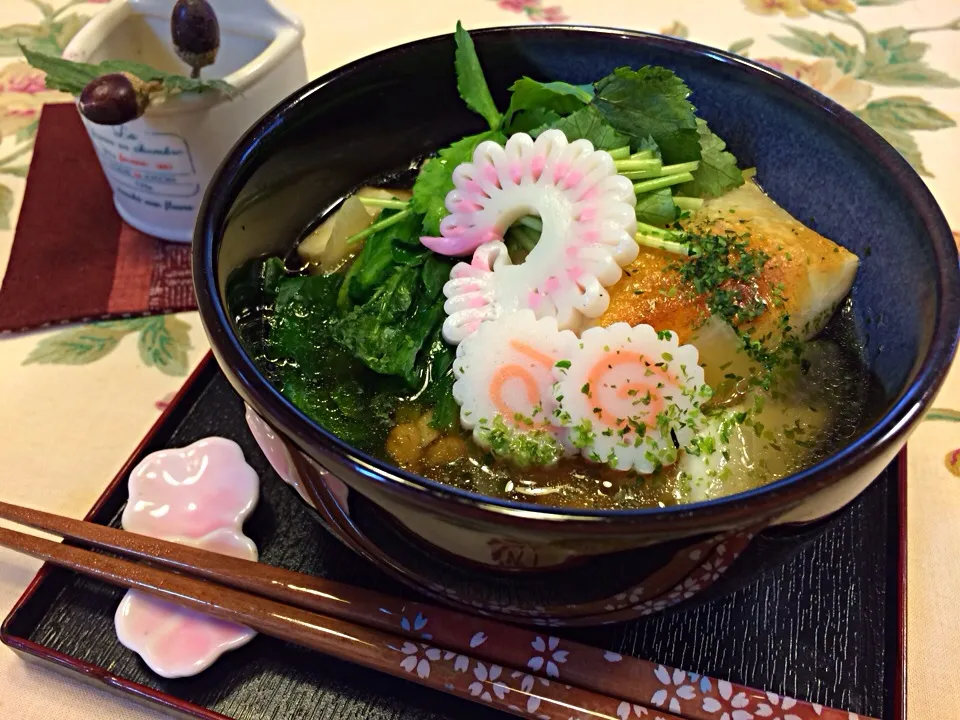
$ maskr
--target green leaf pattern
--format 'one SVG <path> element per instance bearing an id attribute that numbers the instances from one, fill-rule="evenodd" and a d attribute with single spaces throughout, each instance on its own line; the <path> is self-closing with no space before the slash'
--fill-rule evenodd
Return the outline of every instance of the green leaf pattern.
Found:
<path id="1" fill-rule="evenodd" d="M 189 337 L 190 325 L 176 316 L 167 315 L 112 321 L 97 322 L 48 334 L 34 348 L 23 362 L 24 365 L 35 364 L 84 365 L 100 360 L 115 350 L 127 335 L 138 334 L 137 345 L 142 362 L 147 367 L 152 367 L 169 376 L 185 376 L 189 368 L 188 352 L 192 347 Z"/>
<path id="2" fill-rule="evenodd" d="M 814 15 L 853 28 L 861 38 L 859 43 L 851 43 L 832 33 L 823 34 L 797 26 L 786 26 L 789 35 L 773 36 L 781 45 L 802 54 L 833 60 L 844 75 L 872 86 L 896 88 L 960 88 L 960 81 L 947 72 L 932 67 L 924 60 L 930 44 L 916 40 L 921 34 L 938 31 L 947 32 L 960 30 L 960 20 L 933 27 L 917 28 L 892 27 L 877 31 L 869 31 L 850 13 L 838 11 L 813 11 Z M 913 133 L 919 131 L 936 131 L 954 127 L 957 122 L 922 98 L 904 95 L 895 95 L 849 108 L 878 132 L 906 158 L 920 174 L 930 176 Z M 896 5 L 903 0 L 857 0 L 857 5 L 861 7 Z"/>

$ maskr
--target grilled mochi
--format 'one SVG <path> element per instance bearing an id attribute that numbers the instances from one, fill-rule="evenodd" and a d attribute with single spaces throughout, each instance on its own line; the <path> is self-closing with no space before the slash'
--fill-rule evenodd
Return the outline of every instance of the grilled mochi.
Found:
<path id="1" fill-rule="evenodd" d="M 763 343 L 765 350 L 774 350 L 783 341 L 785 329 L 799 340 L 807 340 L 820 332 L 851 288 L 859 262 L 857 256 L 799 222 L 767 196 L 753 181 L 747 181 L 742 187 L 709 202 L 683 223 L 685 230 L 697 236 L 721 235 L 746 244 L 746 253 L 763 253 L 767 256 L 749 282 L 732 281 L 721 287 L 732 292 L 740 304 L 763 309 L 754 317 L 734 320 L 738 330 Z M 757 369 L 743 351 L 743 341 L 727 321 L 711 311 L 708 293 L 698 292 L 692 280 L 684 278 L 680 265 L 691 261 L 676 254 L 642 247 L 636 260 L 626 268 L 625 276 L 610 289 L 609 309 L 594 322 L 602 327 L 623 321 L 631 325 L 645 324 L 679 334 L 679 342 L 697 347 L 708 384 L 718 389 L 726 378 L 751 376 Z"/>

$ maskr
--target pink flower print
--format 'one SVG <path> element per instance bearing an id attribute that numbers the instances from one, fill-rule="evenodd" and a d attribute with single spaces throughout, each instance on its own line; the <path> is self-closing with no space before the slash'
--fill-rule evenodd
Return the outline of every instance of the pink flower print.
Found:
<path id="1" fill-rule="evenodd" d="M 672 672 L 660 664 L 654 671 L 656 677 L 663 687 L 655 692 L 651 698 L 651 702 L 658 707 L 668 707 L 671 713 L 681 713 L 680 700 L 691 700 L 697 697 L 697 691 L 693 684 L 686 684 L 688 677 L 686 671 L 675 669 Z"/>
<path id="2" fill-rule="evenodd" d="M 0 85 L 0 92 L 24 93 L 33 95 L 46 91 L 44 75 L 40 70 L 33 73 L 26 73 L 19 75 L 15 75 L 8 77 L 3 85 Z"/>
<path id="3" fill-rule="evenodd" d="M 538 0 L 499 0 L 498 6 L 503 9 L 515 12 L 524 12 L 526 8 L 536 6 Z"/>
<path id="4" fill-rule="evenodd" d="M 948 453 L 945 458 L 945 467 L 954 475 L 960 477 L 960 449 L 956 449 Z"/>
<path id="5" fill-rule="evenodd" d="M 13 135 L 29 126 L 38 119 L 42 106 L 46 103 L 62 102 L 69 97 L 59 92 L 48 90 L 45 85 L 44 73 L 32 67 L 25 62 L 13 62 L 0 69 L 0 138 Z"/>
<path id="6" fill-rule="evenodd" d="M 529 20 L 534 22 L 555 23 L 563 22 L 568 19 L 560 6 L 556 6 L 542 7 L 543 0 L 497 0 L 497 5 L 502 9 L 518 13 L 525 13 Z"/>
<path id="7" fill-rule="evenodd" d="M 223 438 L 206 438 L 185 448 L 165 450 L 150 454 L 133 470 L 128 481 L 129 499 L 122 518 L 123 527 L 131 532 L 176 541 L 180 538 L 197 540 L 217 530 L 229 527 L 240 534 L 243 522 L 252 511 L 257 499 L 259 482 L 256 472 L 246 462 L 238 444 Z"/>
<path id="8" fill-rule="evenodd" d="M 565 15 L 561 7 L 557 6 L 553 6 L 549 7 L 543 8 L 537 20 L 547 23 L 560 23 L 568 20 L 568 16 Z"/>

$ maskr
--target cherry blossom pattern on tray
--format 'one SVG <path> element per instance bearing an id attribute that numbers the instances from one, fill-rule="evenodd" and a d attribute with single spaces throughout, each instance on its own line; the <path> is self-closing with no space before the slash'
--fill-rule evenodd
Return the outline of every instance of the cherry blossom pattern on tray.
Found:
<path id="1" fill-rule="evenodd" d="M 158 451 L 147 456 L 132 472 L 128 481 L 129 499 L 121 520 L 124 530 L 250 560 L 257 560 L 258 552 L 252 540 L 243 534 L 242 527 L 258 501 L 259 477 L 247 463 L 239 446 L 224 438 L 210 437 L 183 448 Z M 132 590 L 126 593 L 115 614 L 115 626 L 120 643 L 138 654 L 153 671 L 167 679 L 195 675 L 207 668 L 225 652 L 246 644 L 257 634 L 248 628 L 214 619 Z"/>

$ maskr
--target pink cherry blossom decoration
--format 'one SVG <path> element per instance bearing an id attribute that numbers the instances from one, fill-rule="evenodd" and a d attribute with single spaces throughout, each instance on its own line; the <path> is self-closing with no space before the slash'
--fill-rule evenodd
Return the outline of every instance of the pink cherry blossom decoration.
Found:
<path id="1" fill-rule="evenodd" d="M 255 471 L 246 462 L 238 444 L 222 438 L 206 438 L 182 449 L 164 450 L 150 454 L 132 472 L 128 481 L 129 500 L 123 514 L 122 524 L 125 529 L 141 534 L 168 539 L 180 537 L 198 539 L 224 527 L 240 529 L 243 519 L 250 514 L 258 496 L 259 479 Z"/>
<path id="2" fill-rule="evenodd" d="M 234 557 L 257 560 L 257 547 L 242 531 L 243 523 L 252 511 L 258 498 L 259 480 L 255 472 L 246 462 L 238 445 L 230 440 L 214 437 L 199 441 L 185 448 L 160 451 L 147 456 L 132 472 L 128 482 L 130 497 L 121 522 L 125 530 L 205 549 Z M 225 652 L 247 644 L 257 633 L 246 627 L 221 621 L 135 591 L 127 591 L 115 614 L 115 626 L 120 643 L 139 654 L 152 670 L 163 677 L 172 678 L 194 675 L 207 668 Z"/>

